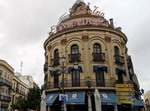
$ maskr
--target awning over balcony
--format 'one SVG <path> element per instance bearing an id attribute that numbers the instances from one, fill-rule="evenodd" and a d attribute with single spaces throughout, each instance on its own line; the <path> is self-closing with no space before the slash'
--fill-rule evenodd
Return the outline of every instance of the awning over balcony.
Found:
<path id="1" fill-rule="evenodd" d="M 52 76 L 61 74 L 58 72 L 60 72 L 59 69 L 53 69 L 55 70 L 50 70 L 50 75 Z"/>
<path id="2" fill-rule="evenodd" d="M 126 70 L 122 68 L 116 68 L 116 74 L 124 73 L 122 74 L 126 75 Z"/>
<path id="3" fill-rule="evenodd" d="M 50 93 L 52 94 L 48 94 L 46 97 L 46 104 L 49 106 L 51 106 L 54 102 L 58 96 L 60 94 L 58 93 Z"/>
<path id="4" fill-rule="evenodd" d="M 141 100 L 135 99 L 135 104 L 131 104 L 132 107 L 144 107 L 144 105 Z"/>
<path id="5" fill-rule="evenodd" d="M 116 95 L 112 92 L 100 92 L 100 94 L 102 105 L 118 105 L 119 103 L 117 101 Z"/>
<path id="6" fill-rule="evenodd" d="M 107 67 L 105 66 L 96 65 L 98 66 L 93 66 L 93 72 L 95 72 L 100 69 L 101 70 L 105 71 L 107 74 Z"/>
<path id="7" fill-rule="evenodd" d="M 76 105 L 85 104 L 85 92 L 81 91 L 83 92 L 66 92 L 64 93 L 68 95 L 68 101 L 65 101 L 65 104 L 70 105 Z"/>
<path id="8" fill-rule="evenodd" d="M 75 70 L 73 66 L 72 67 L 68 67 L 68 72 L 70 73 L 74 71 Z M 77 70 L 82 73 L 83 71 L 81 65 L 80 67 L 79 65 Z"/>

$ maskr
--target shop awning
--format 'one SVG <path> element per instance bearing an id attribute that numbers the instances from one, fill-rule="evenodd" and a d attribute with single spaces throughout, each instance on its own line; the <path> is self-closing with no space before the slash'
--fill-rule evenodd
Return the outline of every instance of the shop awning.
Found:
<path id="1" fill-rule="evenodd" d="M 107 73 L 107 67 L 106 66 L 102 66 L 98 65 L 99 66 L 93 66 L 93 72 L 95 72 L 99 69 L 103 70 L 104 71 Z"/>
<path id="2" fill-rule="evenodd" d="M 66 92 L 64 93 L 68 95 L 68 101 L 65 101 L 65 104 L 70 105 L 78 105 L 85 104 L 85 92 L 81 91 L 83 92 Z"/>
<path id="3" fill-rule="evenodd" d="M 144 105 L 141 100 L 135 99 L 135 104 L 132 104 L 132 107 L 144 107 Z"/>
<path id="4" fill-rule="evenodd" d="M 102 105 L 118 105 L 116 95 L 112 92 L 100 92 L 101 101 Z"/>
<path id="5" fill-rule="evenodd" d="M 126 75 L 126 70 L 122 68 L 116 68 L 116 74 L 122 73 Z"/>
<path id="6" fill-rule="evenodd" d="M 57 97 L 58 97 L 59 93 L 50 93 L 52 94 L 48 94 L 46 97 L 46 104 L 50 106 L 53 104 Z"/>
<path id="7" fill-rule="evenodd" d="M 73 66 L 69 67 L 68 68 L 68 72 L 70 73 L 74 71 L 75 70 Z M 82 73 L 83 71 L 81 65 L 80 67 L 79 65 L 77 70 Z"/>

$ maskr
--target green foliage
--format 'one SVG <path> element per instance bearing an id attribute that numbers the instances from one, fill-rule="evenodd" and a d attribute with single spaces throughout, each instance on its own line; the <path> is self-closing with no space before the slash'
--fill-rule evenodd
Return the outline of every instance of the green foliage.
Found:
<path id="1" fill-rule="evenodd" d="M 29 89 L 29 94 L 28 92 L 27 100 L 28 108 L 32 109 L 36 109 L 37 105 L 39 108 L 40 106 L 41 92 L 39 88 L 33 88 Z"/>
<path id="2" fill-rule="evenodd" d="M 29 109 L 33 109 L 33 110 L 37 108 L 35 107 L 40 107 L 41 92 L 39 88 L 30 88 L 28 93 L 27 98 L 23 98 L 19 99 L 19 100 L 15 105 L 14 103 L 11 107 L 13 108 L 11 109 L 16 109 L 21 110 L 19 109 L 25 110 L 29 108 Z"/>
<path id="3" fill-rule="evenodd" d="M 19 104 L 15 103 L 17 104 L 12 104 L 11 106 L 13 110 L 18 109 L 18 110 L 22 108 L 21 107 L 20 104 Z"/>

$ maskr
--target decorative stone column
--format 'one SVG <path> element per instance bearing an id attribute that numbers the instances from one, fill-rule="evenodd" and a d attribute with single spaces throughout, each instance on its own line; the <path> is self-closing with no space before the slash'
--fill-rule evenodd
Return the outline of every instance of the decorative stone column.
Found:
<path id="1" fill-rule="evenodd" d="M 91 100 L 91 93 L 89 91 L 87 95 L 88 97 L 88 111 L 92 111 L 92 107 Z"/>
<path id="2" fill-rule="evenodd" d="M 118 111 L 118 108 L 116 104 L 114 107 L 114 111 Z"/>

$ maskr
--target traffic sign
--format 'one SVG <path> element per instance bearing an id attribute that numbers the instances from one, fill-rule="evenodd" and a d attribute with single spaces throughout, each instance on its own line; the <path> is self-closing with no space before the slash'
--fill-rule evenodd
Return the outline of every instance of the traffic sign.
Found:
<path id="1" fill-rule="evenodd" d="M 135 93 L 133 92 L 116 92 L 116 95 L 123 95 L 121 96 L 126 95 L 135 95 Z"/>
<path id="2" fill-rule="evenodd" d="M 127 100 L 134 99 L 134 97 L 132 96 L 117 96 L 118 99 L 121 100 L 119 99 L 123 100 Z"/>
<path id="3" fill-rule="evenodd" d="M 68 101 L 68 95 L 66 94 L 59 94 L 59 101 Z"/>
<path id="4" fill-rule="evenodd" d="M 114 86 L 120 88 L 118 87 L 122 88 L 120 87 L 124 88 L 126 87 L 127 88 L 133 88 L 135 86 L 132 84 L 117 84 Z"/>
<path id="5" fill-rule="evenodd" d="M 133 100 L 118 100 L 119 103 L 125 103 L 130 104 L 134 104 L 136 102 Z"/>
<path id="6" fill-rule="evenodd" d="M 116 91 L 134 91 L 134 89 L 132 88 L 116 88 Z"/>

